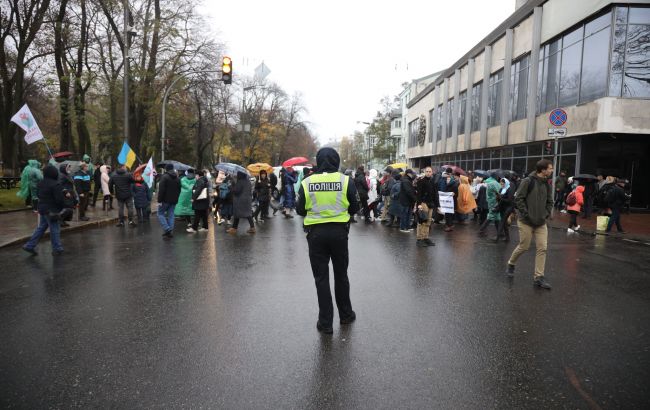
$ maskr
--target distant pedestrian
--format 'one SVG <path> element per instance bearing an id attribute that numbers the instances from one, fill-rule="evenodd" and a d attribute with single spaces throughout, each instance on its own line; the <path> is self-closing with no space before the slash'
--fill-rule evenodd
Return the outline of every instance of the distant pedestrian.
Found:
<path id="1" fill-rule="evenodd" d="M 577 222 L 577 218 L 584 204 L 584 195 L 585 187 L 582 185 L 580 185 L 567 196 L 566 201 L 566 206 L 567 212 L 570 217 L 570 221 L 567 230 L 568 233 L 572 233 L 579 230 L 580 226 Z"/>
<path id="2" fill-rule="evenodd" d="M 194 213 L 191 202 L 192 198 L 192 190 L 196 181 L 194 169 L 191 168 L 186 171 L 184 176 L 180 179 L 181 187 L 181 191 L 174 211 L 175 217 L 184 219 L 186 224 L 186 228 L 190 228 L 192 225 L 192 217 Z"/>
<path id="3" fill-rule="evenodd" d="M 253 234 L 256 232 L 252 216 L 252 191 L 250 182 L 247 174 L 243 172 L 237 172 L 237 181 L 232 189 L 233 195 L 233 226 L 226 231 L 231 234 L 236 234 L 240 218 L 248 219 L 249 227 L 248 233 Z"/>
<path id="4" fill-rule="evenodd" d="M 615 223 L 618 232 L 622 234 L 626 233 L 622 227 L 620 220 L 621 212 L 625 205 L 626 201 L 626 197 L 624 189 L 625 187 L 626 181 L 622 179 L 618 179 L 615 184 L 609 189 L 606 200 L 607 205 L 611 210 L 611 215 L 607 227 L 606 232 L 611 232 L 612 227 Z"/>
<path id="5" fill-rule="evenodd" d="M 103 165 L 101 162 L 97 161 L 94 166 L 94 170 L 92 175 L 93 187 L 92 207 L 95 208 L 98 197 L 101 190 L 101 166 Z"/>
<path id="6" fill-rule="evenodd" d="M 44 177 L 37 185 L 35 197 L 39 198 L 38 208 L 39 218 L 39 224 L 30 239 L 22 248 L 27 252 L 36 255 L 37 253 L 35 249 L 40 239 L 49 227 L 53 255 L 59 255 L 64 251 L 60 239 L 59 213 L 63 210 L 64 202 L 63 190 L 58 181 L 58 173 L 57 168 L 51 165 L 47 165 L 43 171 Z"/>
<path id="7" fill-rule="evenodd" d="M 196 182 L 193 187 L 192 192 L 192 208 L 194 211 L 194 218 L 192 226 L 186 230 L 189 233 L 208 231 L 209 189 L 209 183 L 204 170 L 198 170 L 196 176 L 197 174 Z M 201 222 L 201 228 L 199 228 L 199 222 Z"/>
<path id="8" fill-rule="evenodd" d="M 269 216 L 269 206 L 271 198 L 271 184 L 269 179 L 265 170 L 261 170 L 257 179 L 255 186 L 255 193 L 259 204 L 257 209 L 254 215 L 254 219 L 258 221 L 258 217 L 261 213 L 261 220 L 266 220 Z"/>
<path id="9" fill-rule="evenodd" d="M 476 176 L 474 186 L 472 187 L 472 191 L 476 199 L 477 208 L 475 214 L 475 221 L 478 221 L 480 227 L 486 221 L 489 210 L 487 199 L 487 185 L 484 181 L 484 176 Z"/>
<path id="10" fill-rule="evenodd" d="M 88 164 L 82 162 L 79 169 L 73 176 L 76 191 L 79 199 L 78 211 L 79 213 L 79 221 L 88 221 L 89 219 L 85 214 L 90 200 L 91 188 L 91 176 L 88 172 Z"/>
<path id="11" fill-rule="evenodd" d="M 102 206 L 103 210 L 107 211 L 113 210 L 113 205 L 112 196 L 109 184 L 111 167 L 108 165 L 103 165 L 100 167 L 101 177 L 101 188 L 103 196 Z"/>
<path id="12" fill-rule="evenodd" d="M 118 202 L 118 213 L 119 221 L 117 227 L 124 227 L 124 208 L 127 207 L 128 218 L 128 222 L 131 227 L 135 227 L 137 225 L 133 218 L 134 217 L 133 193 L 132 186 L 135 181 L 133 177 L 128 171 L 127 173 L 126 165 L 120 165 L 114 174 L 109 178 L 109 188 L 115 192 L 115 196 Z"/>
<path id="13" fill-rule="evenodd" d="M 497 243 L 502 236 L 505 242 L 510 242 L 510 226 L 509 219 L 515 209 L 515 197 L 516 191 L 515 184 L 510 178 L 505 177 L 500 180 L 501 185 L 500 198 L 499 197 L 498 207 L 500 215 L 500 220 L 498 224 L 498 231 L 495 240 Z"/>
<path id="14" fill-rule="evenodd" d="M 458 187 L 458 194 L 456 204 L 456 208 L 458 216 L 458 220 L 462 223 L 466 224 L 469 217 L 473 210 L 477 208 L 477 205 L 474 197 L 471 191 L 471 187 L 467 176 L 462 175 L 458 178 L 460 178 L 460 183 Z"/>
<path id="15" fill-rule="evenodd" d="M 417 198 L 414 186 L 414 180 L 416 176 L 415 172 L 411 169 L 407 169 L 400 183 L 399 201 L 401 206 L 400 225 L 400 232 L 407 233 L 413 231 L 411 227 L 412 220 L 411 218 Z"/>
<path id="16" fill-rule="evenodd" d="M 546 289 L 551 289 L 550 284 L 545 280 L 544 273 L 547 248 L 547 220 L 550 216 L 554 205 L 552 188 L 548 181 L 553 172 L 553 163 L 545 158 L 536 163 L 536 170 L 521 182 L 515 196 L 516 207 L 519 214 L 518 226 L 519 230 L 519 243 L 511 255 L 507 268 L 507 274 L 513 277 L 516 263 L 520 256 L 529 249 L 532 238 L 535 237 L 536 247 L 534 285 Z"/>
<path id="17" fill-rule="evenodd" d="M 457 201 L 458 191 L 458 186 L 459 174 L 457 175 L 454 174 L 452 168 L 447 168 L 445 172 L 442 175 L 439 181 L 439 192 L 445 192 L 452 193 L 452 197 L 454 201 L 454 208 Z M 453 231 L 453 222 L 455 217 L 455 213 L 445 213 L 445 226 L 444 231 L 449 232 Z"/>
<path id="18" fill-rule="evenodd" d="M 38 184 L 43 178 L 43 174 L 41 170 L 41 164 L 38 160 L 30 159 L 21 174 L 20 189 L 16 195 L 25 200 L 32 208 L 34 212 L 38 212 L 38 201 L 37 190 Z"/>
<path id="19" fill-rule="evenodd" d="M 481 226 L 478 233 L 479 236 L 483 237 L 487 235 L 486 230 L 492 222 L 495 227 L 497 237 L 499 233 L 499 223 L 501 219 L 501 215 L 499 205 L 500 192 L 502 188 L 497 180 L 498 176 L 493 174 L 485 181 L 486 187 L 486 195 L 488 210 L 487 218 L 486 219 Z"/>
<path id="20" fill-rule="evenodd" d="M 175 219 L 174 210 L 179 198 L 181 190 L 180 181 L 172 163 L 165 166 L 165 172 L 161 177 L 158 186 L 157 200 L 158 204 L 158 209 L 157 216 L 160 224 L 163 230 L 163 238 L 172 238 Z"/>
<path id="21" fill-rule="evenodd" d="M 390 202 L 391 204 L 391 194 L 390 196 L 391 189 L 395 182 L 395 181 L 392 175 L 393 171 L 392 167 L 388 166 L 384 171 L 384 174 L 379 184 L 380 194 L 382 196 L 382 200 L 383 204 L 380 218 L 382 223 L 384 223 L 388 221 Z"/>
<path id="22" fill-rule="evenodd" d="M 388 217 L 387 226 L 392 227 L 399 227 L 398 221 L 401 217 L 402 213 L 402 207 L 399 199 L 400 195 L 401 187 L 401 179 L 402 177 L 399 171 L 394 170 L 392 176 L 394 182 L 391 189 L 390 194 L 391 199 L 390 200 L 389 213 Z"/>
<path id="23" fill-rule="evenodd" d="M 417 199 L 416 203 L 419 215 L 419 221 L 417 229 L 416 245 L 420 247 L 433 246 L 436 244 L 429 239 L 430 229 L 434 213 L 438 213 L 440 206 L 437 187 L 433 180 L 433 171 L 431 167 L 426 167 L 424 171 L 424 177 L 418 179 L 416 187 L 417 195 Z"/>
<path id="24" fill-rule="evenodd" d="M 74 214 L 74 210 L 78 203 L 78 198 L 73 178 L 69 173 L 71 167 L 69 163 L 59 165 L 59 172 L 58 181 L 63 190 L 64 198 L 64 203 L 63 208 L 68 210 L 63 216 L 59 218 L 59 223 L 60 227 L 69 227 L 68 221 L 72 220 Z"/>
<path id="25" fill-rule="evenodd" d="M 368 204 L 369 194 L 369 189 L 365 174 L 364 166 L 359 166 L 355 174 L 354 181 L 355 187 L 358 193 L 359 197 L 360 204 L 362 208 L 364 218 L 366 223 L 370 223 L 370 212 Z"/>
<path id="26" fill-rule="evenodd" d="M 297 181 L 293 168 L 283 169 L 283 173 L 281 174 L 282 194 L 282 203 L 283 207 L 282 212 L 285 218 L 293 218 L 292 211 L 295 207 L 295 190 L 294 185 Z"/>
<path id="27" fill-rule="evenodd" d="M 138 223 L 142 223 L 149 222 L 150 216 L 150 204 L 152 197 L 151 191 L 148 185 L 144 181 L 141 175 L 138 175 L 133 186 L 133 192 L 134 204 L 138 221 Z"/>
<path id="28" fill-rule="evenodd" d="M 565 191 L 568 183 L 568 179 L 566 175 L 566 171 L 562 170 L 556 178 L 555 183 L 555 200 L 554 205 L 557 210 L 562 210 L 564 203 Z"/>

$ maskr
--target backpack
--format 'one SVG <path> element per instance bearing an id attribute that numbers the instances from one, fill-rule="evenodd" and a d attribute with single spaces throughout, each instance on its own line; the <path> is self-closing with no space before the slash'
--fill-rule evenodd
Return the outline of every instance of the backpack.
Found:
<path id="1" fill-rule="evenodd" d="M 391 194 L 391 199 L 394 200 L 398 200 L 401 189 L 401 185 L 400 181 L 396 181 L 396 184 L 393 186 Z"/>
<path id="2" fill-rule="evenodd" d="M 227 199 L 228 196 L 230 192 L 230 185 L 227 183 L 222 183 L 219 188 L 219 195 L 220 199 Z"/>
<path id="3" fill-rule="evenodd" d="M 576 205 L 577 201 L 576 195 L 575 191 L 572 191 L 567 197 L 565 201 L 566 205 L 571 206 L 572 206 Z"/>

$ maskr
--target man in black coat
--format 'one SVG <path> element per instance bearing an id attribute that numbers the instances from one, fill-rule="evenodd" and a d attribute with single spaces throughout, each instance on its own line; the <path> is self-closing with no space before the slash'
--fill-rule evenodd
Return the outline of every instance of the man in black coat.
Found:
<path id="1" fill-rule="evenodd" d="M 157 216 L 163 230 L 163 238 L 172 238 L 174 226 L 174 210 L 179 198 L 181 190 L 180 180 L 174 168 L 173 164 L 167 164 L 165 168 L 165 172 L 160 179 L 158 187 L 158 209 Z"/>
<path id="2" fill-rule="evenodd" d="M 59 213 L 63 210 L 64 204 L 64 198 L 63 189 L 58 180 L 58 173 L 57 168 L 51 165 L 47 165 L 43 171 L 44 178 L 38 183 L 37 190 L 39 200 L 38 204 L 39 224 L 28 242 L 23 246 L 23 250 L 33 255 L 37 254 L 35 248 L 40 239 L 48 228 L 50 229 L 50 235 L 52 246 L 52 255 L 59 255 L 63 252 L 63 248 L 60 239 Z"/>
<path id="3" fill-rule="evenodd" d="M 132 186 L 135 182 L 133 176 L 126 170 L 126 166 L 122 164 L 118 168 L 114 174 L 109 178 L 109 186 L 111 191 L 115 192 L 115 196 L 118 202 L 118 211 L 119 221 L 117 227 L 124 227 L 124 207 L 127 206 L 129 225 L 134 228 L 136 224 L 133 219 L 134 214 L 133 193 Z"/>
<path id="4" fill-rule="evenodd" d="M 101 173 L 100 169 L 103 164 L 99 161 L 95 163 L 94 172 L 92 178 L 94 186 L 93 187 L 93 201 L 91 205 L 89 206 L 95 207 L 98 196 L 101 189 Z"/>
<path id="5" fill-rule="evenodd" d="M 425 167 L 425 176 L 421 178 L 417 181 L 417 199 L 416 201 L 418 212 L 426 213 L 427 219 L 419 221 L 417 228 L 417 246 L 421 247 L 432 246 L 436 244 L 429 239 L 430 226 L 432 221 L 433 213 L 438 211 L 440 206 L 437 186 L 433 180 L 433 171 L 431 167 Z"/>
<path id="6" fill-rule="evenodd" d="M 88 172 L 88 164 L 82 162 L 79 170 L 73 176 L 76 191 L 79 198 L 79 220 L 88 222 L 89 218 L 85 216 L 85 213 L 89 203 L 90 198 L 91 186 L 91 177 Z"/>
<path id="7" fill-rule="evenodd" d="M 400 217 L 400 232 L 410 232 L 411 220 L 411 216 L 414 205 L 417 199 L 415 189 L 413 185 L 413 182 L 416 176 L 414 171 L 408 168 L 405 172 L 404 176 L 401 180 L 400 185 L 399 201 L 402 208 L 402 213 Z"/>
<path id="8" fill-rule="evenodd" d="M 355 187 L 358 193 L 359 197 L 360 205 L 362 206 L 364 218 L 366 223 L 371 223 L 369 205 L 368 207 L 369 189 L 365 175 L 365 170 L 363 166 L 359 166 L 356 172 L 354 180 Z"/>
<path id="9" fill-rule="evenodd" d="M 607 227 L 606 232 L 611 232 L 612 227 L 615 223 L 619 233 L 625 233 L 620 222 L 620 215 L 626 201 L 625 191 L 624 193 L 625 180 L 619 179 L 609 190 L 605 199 L 607 205 L 611 210 L 611 215 Z"/>

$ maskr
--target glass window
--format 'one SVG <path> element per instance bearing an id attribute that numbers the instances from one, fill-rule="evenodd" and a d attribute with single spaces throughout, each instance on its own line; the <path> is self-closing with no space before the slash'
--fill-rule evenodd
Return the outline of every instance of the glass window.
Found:
<path id="1" fill-rule="evenodd" d="M 605 29 L 596 33 L 585 39 L 584 45 L 581 80 L 580 98 L 580 102 L 591 101 L 604 96 L 607 94 L 608 57 L 610 42 L 610 29 Z"/>
<path id="2" fill-rule="evenodd" d="M 459 111 L 458 134 L 460 135 L 465 133 L 465 127 L 466 109 L 467 93 L 468 92 L 464 91 L 463 92 L 459 94 L 459 105 L 460 103 Z"/>
<path id="3" fill-rule="evenodd" d="M 583 36 L 583 26 L 580 26 L 571 32 L 563 36 L 563 43 L 561 47 L 566 48 L 576 43 L 577 42 L 582 40 Z"/>
<path id="4" fill-rule="evenodd" d="M 512 167 L 511 169 L 521 176 L 524 177 L 528 175 L 526 165 L 526 158 L 514 158 L 512 162 Z"/>
<path id="5" fill-rule="evenodd" d="M 562 154 L 567 154 L 576 153 L 577 151 L 577 141 L 575 140 L 564 140 L 566 141 L 561 141 L 560 148 Z"/>
<path id="6" fill-rule="evenodd" d="M 629 24 L 648 24 L 650 21 L 650 8 L 634 7 L 630 7 L 629 12 Z"/>
<path id="7" fill-rule="evenodd" d="M 418 145 L 417 139 L 417 135 L 419 130 L 419 120 L 417 119 L 412 121 L 409 124 L 409 147 L 414 147 Z"/>
<path id="8" fill-rule="evenodd" d="M 611 12 L 607 12 L 607 13 L 601 16 L 596 18 L 590 22 L 585 25 L 585 38 L 599 31 L 604 28 L 609 26 L 611 22 Z"/>
<path id="9" fill-rule="evenodd" d="M 528 80 L 529 62 L 530 56 L 528 54 L 512 64 L 511 75 L 510 106 L 510 120 L 513 121 L 520 119 L 525 118 L 526 114 Z"/>
<path id="10" fill-rule="evenodd" d="M 512 157 L 512 148 L 505 148 L 501 150 L 501 157 L 503 158 Z"/>
<path id="11" fill-rule="evenodd" d="M 446 136 L 447 138 L 452 136 L 453 120 L 454 104 L 454 100 L 453 98 L 448 100 L 447 105 L 447 119 Z"/>
<path id="12" fill-rule="evenodd" d="M 576 165 L 576 155 L 563 155 L 558 158 L 558 169 L 566 171 L 569 176 L 577 174 Z"/>
<path id="13" fill-rule="evenodd" d="M 627 43 L 625 57 L 623 96 L 628 97 L 650 97 L 650 25 L 645 25 L 629 24 L 627 30 Z M 632 21 L 635 8 L 630 8 L 630 21 Z"/>
<path id="14" fill-rule="evenodd" d="M 514 147 L 513 148 L 513 157 L 525 157 L 527 154 L 527 147 L 524 145 L 519 145 Z"/>
<path id="15" fill-rule="evenodd" d="M 490 166 L 489 169 L 499 169 L 500 167 L 500 159 L 498 158 L 494 159 L 493 158 L 490 162 Z"/>
<path id="16" fill-rule="evenodd" d="M 544 78 L 544 107 L 541 112 L 549 111 L 557 107 L 557 101 L 559 81 L 560 71 L 560 55 L 559 48 L 560 40 L 557 40 L 549 45 L 549 57 L 545 57 Z"/>
<path id="17" fill-rule="evenodd" d="M 471 132 L 479 130 L 480 126 L 481 97 L 481 93 L 482 83 L 478 83 L 473 86 L 472 96 L 471 117 Z"/>
<path id="18" fill-rule="evenodd" d="M 500 124 L 500 118 L 501 98 L 502 88 L 503 70 L 502 70 L 490 76 L 490 80 L 488 93 L 488 128 Z"/>
<path id="19" fill-rule="evenodd" d="M 560 84 L 558 106 L 568 106 L 577 104 L 580 78 L 581 57 L 582 49 L 582 40 L 562 50 L 562 54 Z"/>
<path id="20" fill-rule="evenodd" d="M 501 168 L 504 170 L 512 170 L 512 158 L 502 158 L 501 161 Z"/>

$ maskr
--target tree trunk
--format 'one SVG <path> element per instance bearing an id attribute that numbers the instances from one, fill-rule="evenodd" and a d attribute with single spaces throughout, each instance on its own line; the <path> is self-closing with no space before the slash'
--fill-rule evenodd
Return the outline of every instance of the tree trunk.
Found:
<path id="1" fill-rule="evenodd" d="M 54 45 L 56 70 L 59 81 L 59 102 L 60 126 L 59 147 L 61 151 L 74 150 L 72 138 L 72 128 L 70 118 L 70 77 L 65 68 L 65 46 L 63 38 L 63 22 L 65 17 L 68 0 L 61 0 L 60 6 L 55 25 L 54 34 L 55 38 Z"/>
<path id="2" fill-rule="evenodd" d="M 90 134 L 86 122 L 86 116 L 85 97 L 88 86 L 84 87 L 82 79 L 84 63 L 84 58 L 88 45 L 88 33 L 86 7 L 86 0 L 80 0 L 81 13 L 80 42 L 77 51 L 77 56 L 75 78 L 75 115 L 78 140 L 79 154 L 91 154 Z"/>

